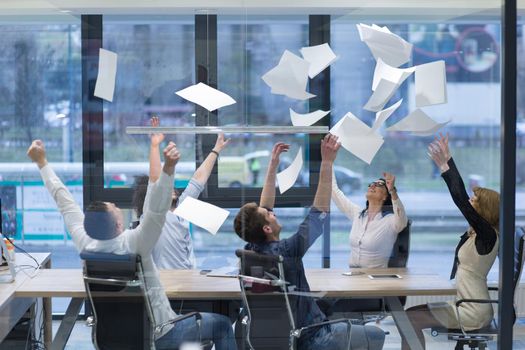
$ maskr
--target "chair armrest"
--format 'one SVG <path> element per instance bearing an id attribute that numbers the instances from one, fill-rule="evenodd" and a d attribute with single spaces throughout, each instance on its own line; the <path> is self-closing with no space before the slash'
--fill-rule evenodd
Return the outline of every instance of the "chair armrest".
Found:
<path id="1" fill-rule="evenodd" d="M 499 287 L 488 287 L 488 290 L 491 291 L 499 291 Z"/>
<path id="2" fill-rule="evenodd" d="M 186 314 L 182 315 L 179 316 L 173 319 L 167 321 L 155 327 L 155 332 L 156 334 L 161 333 L 163 329 L 167 326 L 178 322 L 195 316 L 196 320 L 199 321 L 203 318 L 202 317 L 199 312 L 190 312 Z"/>
<path id="3" fill-rule="evenodd" d="M 498 304 L 499 300 L 481 299 L 461 299 L 456 302 L 456 313 L 460 327 L 460 328 L 462 332 L 466 337 L 467 334 L 462 324 L 460 315 L 459 310 L 459 306 L 463 303 L 474 303 L 487 304 L 491 303 L 494 304 Z"/>
<path id="4" fill-rule="evenodd" d="M 456 302 L 456 307 L 463 303 L 475 303 L 486 304 L 491 303 L 496 304 L 500 301 L 497 300 L 483 299 L 461 299 Z"/>
<path id="5" fill-rule="evenodd" d="M 349 319 L 338 319 L 334 320 L 326 321 L 318 323 L 317 323 L 297 329 L 292 331 L 291 336 L 298 338 L 301 336 L 302 332 L 309 329 L 323 326 L 336 323 L 340 323 L 343 322 L 348 323 L 349 327 L 348 329 L 350 329 L 351 325 L 351 320 Z"/>

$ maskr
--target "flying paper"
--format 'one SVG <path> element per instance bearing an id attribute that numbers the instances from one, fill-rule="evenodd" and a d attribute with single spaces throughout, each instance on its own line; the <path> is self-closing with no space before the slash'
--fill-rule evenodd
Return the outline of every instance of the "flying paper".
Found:
<path id="1" fill-rule="evenodd" d="M 433 134 L 442 127 L 450 122 L 450 120 L 446 122 L 442 123 L 437 123 L 426 114 L 420 109 L 417 109 L 411 113 L 400 121 L 392 126 L 386 129 L 388 131 L 404 131 L 411 132 L 415 135 L 420 136 L 428 136 Z"/>
<path id="2" fill-rule="evenodd" d="M 285 50 L 277 66 L 272 69 L 262 76 L 263 81 L 270 87 L 272 93 L 284 95 L 291 98 L 303 100 L 316 96 L 305 91 L 308 81 L 308 73 L 310 65 L 308 62 L 286 50 Z"/>
<path id="3" fill-rule="evenodd" d="M 328 43 L 320 45 L 307 47 L 303 47 L 300 51 L 305 61 L 309 62 L 310 64 L 308 75 L 310 78 L 314 78 L 331 64 L 339 58 L 335 54 L 330 47 Z"/>
<path id="4" fill-rule="evenodd" d="M 375 90 L 363 108 L 364 109 L 370 111 L 377 112 L 383 109 L 385 105 L 392 97 L 397 89 L 398 89 L 399 85 L 394 82 L 385 79 L 381 79 Z"/>
<path id="5" fill-rule="evenodd" d="M 377 130 L 381 127 L 384 123 L 397 109 L 401 104 L 403 100 L 404 99 L 402 99 L 397 102 L 391 106 L 383 110 L 376 113 L 376 118 L 373 125 L 371 129 L 375 132 Z"/>
<path id="6" fill-rule="evenodd" d="M 208 203 L 199 200 L 191 197 L 186 197 L 178 207 L 174 210 L 174 214 L 202 228 L 215 235 L 230 213 L 226 210 Z"/>
<path id="7" fill-rule="evenodd" d="M 371 128 L 356 117 L 349 111 L 337 124 L 332 127 L 330 133 L 338 137 L 341 144 L 344 148 L 362 160 L 369 164 L 370 164 L 376 154 L 384 142 L 383 138 L 372 130 Z"/>
<path id="8" fill-rule="evenodd" d="M 398 67 L 403 64 L 409 61 L 411 54 L 413 45 L 407 42 L 397 35 L 390 32 L 387 27 L 370 26 L 363 24 L 357 24 L 357 28 L 361 39 L 369 48 L 372 54 L 377 61 L 380 58 L 387 64 L 394 67 Z"/>
<path id="9" fill-rule="evenodd" d="M 294 160 L 289 167 L 282 171 L 276 175 L 279 188 L 281 194 L 285 192 L 293 186 L 297 180 L 298 177 L 303 166 L 303 155 L 302 148 L 300 147 L 296 156 Z"/>
<path id="10" fill-rule="evenodd" d="M 432 105 L 446 103 L 447 101 L 446 86 L 446 77 L 445 62 L 442 60 L 416 66 L 415 81 L 416 107 L 422 107 Z"/>
<path id="11" fill-rule="evenodd" d="M 117 68 L 117 54 L 113 52 L 101 48 L 99 51 L 99 60 L 98 73 L 95 87 L 94 92 L 94 96 L 104 99 L 112 103 L 114 94 L 115 84 L 115 80 Z"/>
<path id="12" fill-rule="evenodd" d="M 201 82 L 181 90 L 177 91 L 176 94 L 185 99 L 191 102 L 198 104 L 206 109 L 210 112 L 222 107 L 234 104 L 236 102 L 233 98 L 226 94 L 205 84 Z"/>
<path id="13" fill-rule="evenodd" d="M 384 79 L 395 83 L 399 86 L 414 72 L 416 68 L 412 67 L 403 69 L 393 67 L 383 62 L 382 58 L 378 58 L 375 68 L 374 73 L 372 87 L 372 89 L 374 92 L 381 79 Z"/>
<path id="14" fill-rule="evenodd" d="M 305 114 L 301 114 L 297 113 L 290 108 L 289 110 L 290 112 L 290 116 L 293 126 L 309 126 L 315 123 L 326 115 L 331 112 L 329 111 L 318 110 L 310 113 Z"/>

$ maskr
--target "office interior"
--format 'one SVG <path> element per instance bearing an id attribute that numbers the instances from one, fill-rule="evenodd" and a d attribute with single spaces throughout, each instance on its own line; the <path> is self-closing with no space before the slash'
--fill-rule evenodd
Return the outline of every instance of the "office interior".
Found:
<path id="1" fill-rule="evenodd" d="M 299 151 L 304 161 L 293 186 L 282 193 L 276 190 L 275 213 L 283 226 L 281 238 L 292 237 L 311 206 L 319 180 L 320 145 L 325 133 L 294 132 L 290 113 L 305 114 L 320 110 L 330 112 L 312 125 L 330 130 L 350 112 L 370 128 L 376 120 L 376 112 L 364 109 L 371 95 L 377 58 L 360 36 L 358 24 L 383 26 L 413 46 L 408 60 L 399 66 L 404 69 L 442 60 L 445 66 L 446 102 L 420 107 L 416 99 L 416 83 L 413 75 L 399 85 L 385 106 L 403 101 L 377 133 L 384 141 L 368 162 L 342 146 L 332 168 L 341 191 L 360 207 L 365 207 L 367 186 L 386 172 L 394 174 L 397 191 L 411 223 L 407 269 L 433 274 L 448 282 L 457 243 L 469 225 L 453 202 L 441 174 L 428 155 L 428 146 L 439 132 L 450 134 L 450 148 L 469 194 L 476 185 L 500 192 L 499 254 L 487 277 L 488 285 L 500 288 L 489 295 L 498 302 L 494 314 L 501 326 L 488 343 L 489 349 L 525 349 L 525 289 L 520 281 L 514 287 L 515 230 L 525 225 L 525 65 L 524 4 L 514 1 L 374 1 L 166 1 L 9 0 L 0 2 L 1 64 L 0 75 L 0 190 L 3 235 L 12 239 L 20 256 L 51 252 L 44 265 L 58 269 L 82 269 L 83 264 L 52 198 L 48 194 L 37 168 L 25 154 L 34 139 L 43 139 L 50 163 L 82 208 L 95 201 L 110 201 L 123 209 L 126 228 L 139 218 L 133 208 L 133 184 L 138 176 L 148 174 L 150 138 L 147 133 L 130 134 L 128 127 L 148 127 L 153 116 L 159 117 L 161 125 L 182 132 L 166 132 L 164 145 L 173 140 L 182 154 L 176 168 L 174 186 L 182 192 L 215 145 L 217 133 L 201 132 L 203 127 L 237 128 L 226 136 L 230 144 L 221 152 L 199 199 L 229 212 L 215 235 L 192 223 L 189 228 L 196 261 L 195 270 L 203 271 L 238 265 L 235 251 L 246 244 L 234 233 L 233 220 L 242 204 L 259 201 L 273 145 L 280 141 L 290 144 L 290 151 L 281 156 L 280 172 L 292 165 Z M 278 64 L 285 50 L 301 58 L 301 48 L 328 43 L 337 57 L 315 77 L 308 77 L 305 91 L 316 96 L 299 99 L 275 91 L 262 77 Z M 349 270 L 351 221 L 332 203 L 329 232 L 318 238 L 303 259 L 306 269 Z M 175 93 L 196 83 L 204 83 L 230 96 L 236 102 L 211 111 Z M 112 101 L 95 96 L 101 48 L 118 54 Z M 442 127 L 428 134 L 387 129 L 419 108 Z M 53 321 L 60 324 L 72 298 L 53 297 L 51 301 L 37 301 L 35 311 L 52 305 Z M 386 335 L 385 349 L 400 349 L 401 341 L 388 311 L 382 321 L 393 335 Z M 455 299 L 453 295 L 408 295 L 405 306 Z M 425 333 L 434 344 L 426 348 L 454 348 L 456 341 Z M 88 329 L 85 338 L 65 340 L 66 346 L 93 348 Z M 31 278 L 42 271 L 28 268 L 17 272 L 16 279 Z M 217 311 L 215 304 L 190 301 L 203 311 Z M 74 332 L 83 326 L 87 308 L 82 307 Z M 232 317 L 234 307 L 223 303 L 218 311 Z M 7 330 L 0 334 L 7 343 L 13 334 Z M 48 346 L 41 333 L 34 344 Z M 9 301 L 18 300 L 14 289 Z"/>

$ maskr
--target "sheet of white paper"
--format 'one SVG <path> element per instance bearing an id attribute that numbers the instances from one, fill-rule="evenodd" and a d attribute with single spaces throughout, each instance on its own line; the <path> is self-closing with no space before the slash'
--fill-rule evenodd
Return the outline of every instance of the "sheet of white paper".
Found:
<path id="1" fill-rule="evenodd" d="M 381 79 L 384 79 L 395 83 L 400 85 L 415 71 L 415 67 L 412 67 L 403 69 L 397 68 L 390 66 L 383 62 L 383 61 L 380 57 L 377 61 L 374 72 L 372 87 L 372 91 L 376 91 L 375 90 Z"/>
<path id="2" fill-rule="evenodd" d="M 445 62 L 442 60 L 416 66 L 415 81 L 416 107 L 421 107 L 445 103 L 447 102 L 446 83 L 446 75 Z"/>
<path id="3" fill-rule="evenodd" d="M 391 106 L 383 110 L 376 113 L 376 118 L 372 127 L 371 130 L 375 132 L 376 131 L 381 127 L 384 123 L 397 109 L 401 104 L 403 100 L 404 99 L 402 99 L 397 102 Z"/>
<path id="4" fill-rule="evenodd" d="M 230 213 L 226 210 L 208 203 L 199 200 L 191 197 L 187 197 L 177 207 L 173 213 L 202 228 L 215 235 Z"/>
<path id="5" fill-rule="evenodd" d="M 310 126 L 325 116 L 331 112 L 329 111 L 318 110 L 310 113 L 305 114 L 301 114 L 297 113 L 290 108 L 289 110 L 290 112 L 290 116 L 293 126 Z"/>
<path id="6" fill-rule="evenodd" d="M 397 35 L 392 33 L 385 27 L 380 28 L 374 25 L 370 26 L 363 24 L 357 24 L 357 26 L 361 41 L 365 42 L 376 60 L 380 58 L 386 63 L 394 67 L 398 67 L 403 64 L 409 61 L 411 54 L 413 45 L 407 42 Z"/>
<path id="7" fill-rule="evenodd" d="M 298 177 L 303 166 L 303 156 L 302 147 L 300 147 L 296 156 L 294 160 L 290 165 L 290 166 L 276 175 L 279 188 L 281 194 L 285 192 L 293 186 L 297 180 Z"/>
<path id="8" fill-rule="evenodd" d="M 181 90 L 177 91 L 176 94 L 185 99 L 189 101 L 199 105 L 205 108 L 210 112 L 222 107 L 234 104 L 236 102 L 233 98 L 226 94 L 205 84 L 201 82 Z"/>
<path id="9" fill-rule="evenodd" d="M 115 84 L 115 80 L 117 68 L 117 59 L 118 55 L 115 53 L 101 48 L 99 51 L 99 60 L 98 73 L 95 87 L 94 92 L 94 96 L 104 99 L 112 103 L 114 94 Z"/>
<path id="10" fill-rule="evenodd" d="M 310 78 L 314 78 L 331 64 L 339 58 L 335 54 L 327 43 L 321 45 L 306 47 L 301 48 L 300 52 L 305 60 L 310 63 L 309 71 L 308 74 Z"/>
<path id="11" fill-rule="evenodd" d="M 339 141 L 344 148 L 368 164 L 370 164 L 384 142 L 383 137 L 372 131 L 370 127 L 357 118 L 352 113 L 348 112 L 330 131 L 331 134 L 338 136 Z"/>
<path id="12" fill-rule="evenodd" d="M 377 112 L 383 109 L 387 102 L 391 99 L 395 92 L 400 86 L 394 82 L 389 81 L 385 79 L 381 79 L 376 89 L 363 108 L 364 109 L 370 111 Z"/>
<path id="13" fill-rule="evenodd" d="M 271 92 L 275 94 L 280 94 L 295 99 L 304 100 L 316 96 L 305 91 L 308 81 L 308 72 L 310 64 L 301 58 L 286 50 L 285 51 L 280 60 L 278 65 L 273 68 L 262 76 L 263 81 L 271 88 Z"/>
<path id="14" fill-rule="evenodd" d="M 420 109 L 417 109 L 411 113 L 400 121 L 392 126 L 386 129 L 388 131 L 404 131 L 411 132 L 418 136 L 426 136 L 434 134 L 438 130 L 450 122 L 450 120 L 441 124 L 436 122 Z"/>

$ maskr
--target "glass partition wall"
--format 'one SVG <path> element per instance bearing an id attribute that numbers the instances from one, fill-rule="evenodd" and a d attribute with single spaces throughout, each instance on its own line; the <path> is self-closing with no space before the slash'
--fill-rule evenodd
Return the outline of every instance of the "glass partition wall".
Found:
<path id="1" fill-rule="evenodd" d="M 136 219 L 132 206 L 133 182 L 137 176 L 148 173 L 149 136 L 126 134 L 127 126 L 148 126 L 151 116 L 159 116 L 162 126 L 292 126 L 290 112 L 304 114 L 322 109 L 331 112 L 313 125 L 332 127 L 350 112 L 371 128 L 377 115 L 363 108 L 371 96 L 376 58 L 360 37 L 357 24 L 383 26 L 413 46 L 409 59 L 400 69 L 443 60 L 445 66 L 447 103 L 421 108 L 431 119 L 446 124 L 439 131 L 450 134 L 450 147 L 469 193 L 478 185 L 499 191 L 503 177 L 516 180 L 516 224 L 523 224 L 525 212 L 523 197 L 524 140 L 522 100 L 522 18 L 518 18 L 516 41 L 518 53 L 517 81 L 516 175 L 506 173 L 502 166 L 503 147 L 502 88 L 505 79 L 502 2 L 475 4 L 464 1 L 442 4 L 422 0 L 417 5 L 404 3 L 348 8 L 336 4 L 294 7 L 283 4 L 243 4 L 237 8 L 191 9 L 171 4 L 162 10 L 151 8 L 128 8 L 72 9 L 65 23 L 50 15 L 24 17 L 22 22 L 5 17 L 0 24 L 4 49 L 0 99 L 4 102 L 1 116 L 0 191 L 4 213 L 3 229 L 30 251 L 51 243 L 71 256 L 58 266 L 79 267 L 71 242 L 34 168 L 28 162 L 24 152 L 31 139 L 44 138 L 53 161 L 80 201 L 110 200 L 125 208 L 128 223 Z M 365 207 L 367 184 L 390 172 L 396 176 L 396 188 L 412 223 L 408 268 L 422 268 L 447 277 L 453 264 L 455 246 L 468 225 L 450 198 L 446 185 L 426 152 L 433 135 L 419 136 L 409 132 L 385 130 L 418 109 L 414 74 L 402 83 L 385 106 L 402 100 L 400 106 L 377 132 L 385 140 L 369 164 L 342 147 L 333 168 L 339 187 L 357 206 Z M 290 151 L 282 156 L 279 172 L 289 167 L 300 151 L 304 162 L 294 186 L 283 194 L 277 188 L 276 213 L 283 226 L 283 238 L 293 234 L 312 202 L 318 182 L 321 135 L 254 133 L 226 134 L 230 144 L 222 152 L 200 199 L 229 210 L 230 214 L 216 236 L 194 225 L 189 226 L 199 268 L 213 268 L 235 263 L 234 250 L 245 245 L 233 231 L 232 222 L 239 207 L 248 202 L 258 202 L 273 144 L 279 140 L 291 144 Z M 301 48 L 328 43 L 338 58 L 318 76 L 307 79 L 306 91 L 317 95 L 309 99 L 291 98 L 272 90 L 261 77 L 277 65 L 286 50 L 301 58 Z M 318 239 L 305 258 L 306 268 L 348 268 L 352 222 L 332 204 L 330 233 Z M 165 139 L 176 142 L 182 154 L 173 186 L 182 190 L 214 146 L 215 135 L 167 134 Z M 210 112 L 174 93 L 201 81 L 231 96 L 237 103 Z M 100 48 L 116 52 L 118 61 L 113 102 L 93 97 Z M 489 283 L 497 285 L 500 277 L 496 263 L 488 274 Z M 23 165 L 23 172 L 8 170 Z"/>

